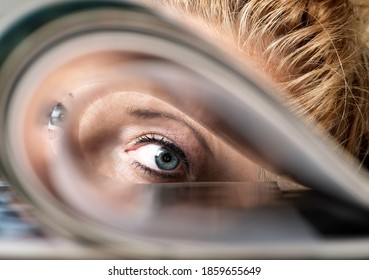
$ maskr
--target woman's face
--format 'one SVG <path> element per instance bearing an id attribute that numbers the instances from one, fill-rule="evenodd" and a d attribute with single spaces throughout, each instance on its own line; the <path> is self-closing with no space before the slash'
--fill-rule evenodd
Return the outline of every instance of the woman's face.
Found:
<path id="1" fill-rule="evenodd" d="M 41 120 L 37 134 L 30 132 L 25 135 L 37 135 L 28 140 L 32 158 L 39 163 L 40 169 L 57 161 L 59 154 L 63 152 L 60 144 L 69 130 L 65 128 L 68 118 L 72 118 L 76 133 L 71 133 L 72 141 L 78 145 L 85 161 L 100 174 L 123 182 L 140 183 L 244 181 L 256 181 L 259 167 L 217 137 L 216 132 L 212 133 L 195 120 L 167 102 L 165 98 L 165 89 L 141 79 L 126 80 L 121 74 L 121 68 L 129 66 L 131 58 L 118 53 L 100 53 L 79 58 L 63 65 L 48 76 L 36 92 L 37 96 L 48 96 L 48 100 L 42 102 L 47 108 L 42 112 L 43 116 L 39 116 L 40 112 L 33 112 L 32 109 L 40 106 L 31 106 L 29 115 Z M 184 90 L 197 90 L 185 84 L 177 87 L 189 87 Z M 30 129 L 31 125 L 25 125 L 26 129 Z M 41 148 L 35 150 L 36 146 Z"/>

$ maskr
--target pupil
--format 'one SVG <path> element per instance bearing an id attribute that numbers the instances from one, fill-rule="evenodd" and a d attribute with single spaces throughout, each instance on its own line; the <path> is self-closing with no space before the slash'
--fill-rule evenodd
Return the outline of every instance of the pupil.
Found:
<path id="1" fill-rule="evenodd" d="M 168 153 L 164 153 L 162 156 L 162 160 L 167 163 L 168 163 L 172 160 L 172 156 Z"/>
<path id="2" fill-rule="evenodd" d="M 165 147 L 161 147 L 158 151 L 158 152 L 155 157 L 155 162 L 158 168 L 162 170 L 172 170 L 176 169 L 179 165 L 181 161 L 179 156 L 176 153 Z"/>

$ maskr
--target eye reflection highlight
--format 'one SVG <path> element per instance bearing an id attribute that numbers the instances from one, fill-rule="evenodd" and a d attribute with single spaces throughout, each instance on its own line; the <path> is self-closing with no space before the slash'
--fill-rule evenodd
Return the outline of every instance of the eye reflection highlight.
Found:
<path id="1" fill-rule="evenodd" d="M 169 104 L 146 94 L 134 92 L 115 92 L 99 98 L 87 107 L 81 115 L 79 129 L 79 141 L 84 155 L 90 164 L 104 175 L 124 181 L 129 181 L 139 183 L 179 182 L 196 181 L 207 168 L 206 157 L 207 153 L 204 144 L 199 141 L 194 131 L 198 132 L 193 121 L 181 119 L 185 116 Z M 98 120 L 104 119 L 104 123 L 100 126 Z"/>

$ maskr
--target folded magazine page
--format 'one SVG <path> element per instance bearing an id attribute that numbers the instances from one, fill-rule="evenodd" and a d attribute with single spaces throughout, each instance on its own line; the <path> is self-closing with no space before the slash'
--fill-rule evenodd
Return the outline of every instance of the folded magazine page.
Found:
<path id="1" fill-rule="evenodd" d="M 0 160 L 4 186 L 4 197 L 10 193 L 31 207 L 40 228 L 46 227 L 50 239 L 57 240 L 56 250 L 34 251 L 35 257 L 70 258 L 210 258 L 312 258 L 368 257 L 369 252 L 369 179 L 364 158 L 355 158 L 332 137 L 320 131 L 313 124 L 288 106 L 281 89 L 272 80 L 256 71 L 251 64 L 245 66 L 231 53 L 193 29 L 160 10 L 139 2 L 125 1 L 48 1 L 44 0 L 25 5 L 3 16 L 0 33 Z M 22 254 L 19 248 L 12 252 L 12 247 L 0 241 L 0 247 L 7 248 L 0 258 L 32 257 L 32 253 Z"/>

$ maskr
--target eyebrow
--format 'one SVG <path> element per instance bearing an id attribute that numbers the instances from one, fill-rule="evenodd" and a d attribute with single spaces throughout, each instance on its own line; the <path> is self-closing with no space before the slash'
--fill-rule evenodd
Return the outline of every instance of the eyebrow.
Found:
<path id="1" fill-rule="evenodd" d="M 129 111 L 129 116 L 139 119 L 146 119 L 165 118 L 173 120 L 181 123 L 190 129 L 196 138 L 203 147 L 208 152 L 212 155 L 213 155 L 213 153 L 210 148 L 207 142 L 203 136 L 196 128 L 186 121 L 181 118 L 167 112 L 158 111 L 146 109 L 137 109 L 131 108 Z"/>

